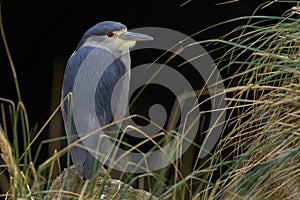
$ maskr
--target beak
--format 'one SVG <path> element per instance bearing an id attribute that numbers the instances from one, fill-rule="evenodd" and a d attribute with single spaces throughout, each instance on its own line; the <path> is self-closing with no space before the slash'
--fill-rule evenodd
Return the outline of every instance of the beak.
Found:
<path id="1" fill-rule="evenodd" d="M 153 38 L 147 35 L 138 33 L 130 32 L 126 32 L 124 33 L 118 37 L 124 40 L 140 41 L 148 41 L 153 40 Z"/>

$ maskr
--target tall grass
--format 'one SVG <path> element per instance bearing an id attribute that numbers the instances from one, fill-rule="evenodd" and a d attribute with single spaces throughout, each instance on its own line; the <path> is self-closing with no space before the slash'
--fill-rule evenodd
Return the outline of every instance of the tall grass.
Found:
<path id="1" fill-rule="evenodd" d="M 203 161 L 196 152 L 200 152 L 201 145 L 194 143 L 193 148 L 195 160 L 191 164 L 192 171 L 183 171 L 179 161 L 172 162 L 171 166 L 156 172 L 136 175 L 121 174 L 120 177 L 128 184 L 135 184 L 138 179 L 146 182 L 147 189 L 160 199 L 300 199 L 300 68 L 300 47 L 299 42 L 300 8 L 295 6 L 281 16 L 260 16 L 254 15 L 224 22 L 215 26 L 222 26 L 235 21 L 245 21 L 244 25 L 236 28 L 222 38 L 215 40 L 200 41 L 201 44 L 217 45 L 216 51 L 223 50 L 224 54 L 219 60 L 218 67 L 224 73 L 233 73 L 223 80 L 227 87 L 225 91 L 218 91 L 217 95 L 227 95 L 228 104 L 227 111 L 228 115 L 223 135 L 210 157 Z M 40 130 L 33 135 L 29 130 L 26 111 L 21 99 L 17 76 L 5 37 L 1 19 L 1 32 L 13 75 L 18 98 L 17 103 L 1 98 L 1 108 L 2 120 L 0 130 L 0 141 L 1 157 L 4 162 L 0 169 L 7 185 L 1 185 L 0 189 L 5 190 L 1 196 L 10 199 L 24 198 L 40 199 L 51 192 L 67 198 L 85 198 L 85 196 L 95 197 L 95 190 L 99 197 L 104 190 L 106 181 L 111 180 L 107 175 L 100 185 L 96 180 L 89 189 L 89 183 L 76 179 L 83 186 L 74 191 L 68 191 L 72 186 L 74 179 L 60 190 L 50 190 L 52 181 L 50 177 L 55 162 L 59 163 L 59 158 L 69 151 L 69 146 L 56 153 L 40 165 L 36 166 L 42 145 L 59 140 L 65 140 L 65 137 L 53 138 L 42 142 L 39 146 L 37 151 L 32 154 L 31 149 L 53 117 L 60 110 L 59 105 Z M 130 188 L 122 184 L 116 191 L 115 198 L 119 197 Z M 136 146 L 131 146 L 123 141 L 124 145 L 131 149 L 136 149 Z M 174 135 L 176 131 L 169 130 L 164 133 Z M 20 148 L 20 135 L 24 143 Z M 164 141 L 159 141 L 157 148 Z M 127 129 L 137 129 L 135 126 Z M 12 141 L 7 138 L 12 135 Z M 72 175 L 66 178 L 71 180 Z M 148 138 L 149 142 L 154 138 Z"/>
<path id="2" fill-rule="evenodd" d="M 220 142 L 215 154 L 218 158 L 216 164 L 229 160 L 227 169 L 218 180 L 218 191 L 214 197 L 229 199 L 300 199 L 300 193 L 300 120 L 299 97 L 300 91 L 300 67 L 299 63 L 300 37 L 298 28 L 300 23 L 300 8 L 295 6 L 281 17 L 262 17 L 261 21 L 250 17 L 248 24 L 242 27 L 243 31 L 241 35 L 230 40 L 220 41 L 233 47 L 227 51 L 223 58 L 228 58 L 228 65 L 223 70 L 234 68 L 235 72 L 233 76 L 228 78 L 229 83 L 227 89 L 229 105 L 232 109 L 231 116 L 234 112 L 238 113 L 238 118 L 228 121 L 227 125 L 231 127 L 231 131 Z M 224 158 L 221 153 L 230 148 L 230 152 Z"/>

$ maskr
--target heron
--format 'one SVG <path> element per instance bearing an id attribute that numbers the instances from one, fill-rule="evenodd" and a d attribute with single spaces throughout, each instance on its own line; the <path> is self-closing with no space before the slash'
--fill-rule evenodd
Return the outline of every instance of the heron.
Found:
<path id="1" fill-rule="evenodd" d="M 80 41 L 67 63 L 64 74 L 61 99 L 62 101 L 62 114 L 65 130 L 70 144 L 76 143 L 70 149 L 71 158 L 75 166 L 80 177 L 84 179 L 91 179 L 96 169 L 101 165 L 103 166 L 111 153 L 113 147 L 99 143 L 100 148 L 95 151 L 104 151 L 105 158 L 100 161 L 90 150 L 84 147 L 93 143 L 98 143 L 97 139 L 93 138 L 82 141 L 82 139 L 92 131 L 112 123 L 117 119 L 121 119 L 127 109 L 127 105 L 124 104 L 129 88 L 131 62 L 129 49 L 135 45 L 137 41 L 148 41 L 154 38 L 144 34 L 131 32 L 127 31 L 127 27 L 119 22 L 109 21 L 105 21 L 97 24 L 86 31 Z M 73 101 L 64 101 L 65 97 L 70 94 L 75 95 L 75 85 L 79 85 L 80 89 L 83 93 L 78 92 L 79 96 L 77 102 Z M 106 132 L 114 131 L 118 132 L 118 126 L 110 126 L 110 128 L 105 129 L 99 134 L 110 134 Z M 94 91 L 92 91 L 89 81 L 95 76 L 97 81 Z M 120 82 L 121 78 L 121 89 L 117 90 L 117 97 L 113 96 L 113 91 L 116 84 Z M 80 121 L 80 126 L 85 128 L 80 128 L 73 114 L 77 112 L 77 121 Z M 92 148 L 98 144 L 91 144 Z M 115 139 L 118 134 L 114 134 Z M 90 95 L 91 91 L 95 94 Z"/>

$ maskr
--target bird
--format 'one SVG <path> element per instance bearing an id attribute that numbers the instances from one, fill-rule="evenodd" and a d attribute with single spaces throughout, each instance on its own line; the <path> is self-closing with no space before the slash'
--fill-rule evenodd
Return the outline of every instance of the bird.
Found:
<path id="1" fill-rule="evenodd" d="M 131 63 L 130 56 L 130 48 L 134 46 L 138 41 L 149 41 L 154 39 L 145 34 L 129 32 L 126 26 L 119 22 L 111 21 L 103 21 L 93 26 L 86 31 L 79 42 L 75 50 L 68 60 L 66 66 L 64 74 L 61 95 L 62 115 L 65 131 L 70 144 L 77 144 L 71 146 L 70 152 L 73 163 L 75 165 L 77 172 L 82 179 L 91 179 L 99 165 L 104 165 L 108 158 L 113 146 L 102 146 L 102 151 L 105 151 L 106 157 L 100 162 L 92 152 L 84 147 L 86 144 L 97 143 L 97 139 L 93 138 L 82 141 L 82 136 L 86 136 L 92 131 L 100 128 L 112 123 L 117 119 L 121 119 L 126 111 L 127 107 L 124 103 L 129 90 L 130 74 Z M 100 134 L 109 134 L 108 131 L 119 131 L 118 126 L 113 126 L 103 130 Z M 95 91 L 91 91 L 91 85 L 87 82 L 93 78 L 90 77 L 95 77 L 98 81 L 95 85 Z M 81 88 L 82 92 L 78 98 L 77 103 L 75 102 L 76 84 Z M 115 86 L 121 79 L 121 89 L 117 90 L 117 96 L 112 94 Z M 71 93 L 75 101 L 66 101 L 65 99 Z M 81 129 L 76 122 L 76 117 L 80 123 Z M 88 92 L 96 92 L 89 96 Z M 92 148 L 98 144 L 91 144 Z M 75 112 L 80 113 L 74 117 Z M 116 139 L 117 134 L 113 135 Z M 86 97 L 91 96 L 92 98 Z"/>

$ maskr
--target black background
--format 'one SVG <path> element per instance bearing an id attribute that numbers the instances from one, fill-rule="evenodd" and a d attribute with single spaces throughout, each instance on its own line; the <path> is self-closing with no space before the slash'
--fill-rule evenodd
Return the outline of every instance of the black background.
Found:
<path id="1" fill-rule="evenodd" d="M 214 1 L 209 0 L 205 1 L 194 0 L 183 6 L 181 6 L 185 1 L 164 0 L 140 1 L 135 0 L 129 1 L 23 1 L 10 0 L 2 2 L 2 14 L 4 27 L 7 40 L 17 72 L 22 98 L 27 110 L 30 126 L 32 126 L 38 123 L 39 127 L 44 123 L 51 113 L 50 105 L 53 77 L 59 77 L 63 75 L 59 74 L 53 74 L 53 66 L 58 59 L 64 64 L 75 49 L 81 37 L 86 30 L 98 22 L 108 20 L 119 21 L 126 25 L 128 29 L 132 28 L 152 26 L 157 27 L 163 27 L 173 29 L 189 35 L 217 23 L 240 16 L 251 15 L 254 11 L 263 1 L 257 0 L 243 0 L 230 4 L 216 5 L 224 0 Z M 0 46 L 0 97 L 7 98 L 16 101 L 17 98 L 12 75 L 4 49 L 3 43 L 1 39 Z M 232 23 L 232 24 L 209 30 L 193 38 L 199 40 L 213 38 L 217 38 L 225 34 L 239 24 L 237 23 Z M 258 15 L 275 15 L 279 16 L 285 11 L 293 5 L 290 4 L 275 4 L 264 9 L 258 11 Z"/>
<path id="2" fill-rule="evenodd" d="M 10 49 L 17 73 L 21 91 L 22 99 L 27 109 L 30 123 L 35 124 L 37 121 L 40 125 L 46 119 L 49 114 L 50 110 L 51 89 L 54 63 L 57 58 L 65 62 L 72 53 L 81 37 L 86 30 L 98 22 L 106 20 L 120 21 L 129 28 L 148 26 L 164 27 L 176 30 L 188 35 L 190 35 L 202 29 L 224 20 L 247 15 L 251 15 L 255 9 L 263 1 L 245 0 L 234 3 L 222 5 L 215 5 L 224 1 L 192 1 L 184 6 L 180 7 L 185 1 L 79 1 L 17 1 L 11 0 L 2 3 L 3 22 L 7 40 Z M 1 77 L 0 84 L 0 96 L 9 99 L 16 100 L 16 94 L 11 71 L 8 62 L 1 39 L 0 53 L 1 57 L 0 62 L 0 73 Z M 236 24 L 229 26 L 222 26 L 218 29 L 214 29 L 206 32 L 194 38 L 198 40 L 219 37 L 231 30 Z M 291 5 L 285 4 L 276 4 L 258 12 L 259 14 L 270 15 L 280 15 Z"/>

